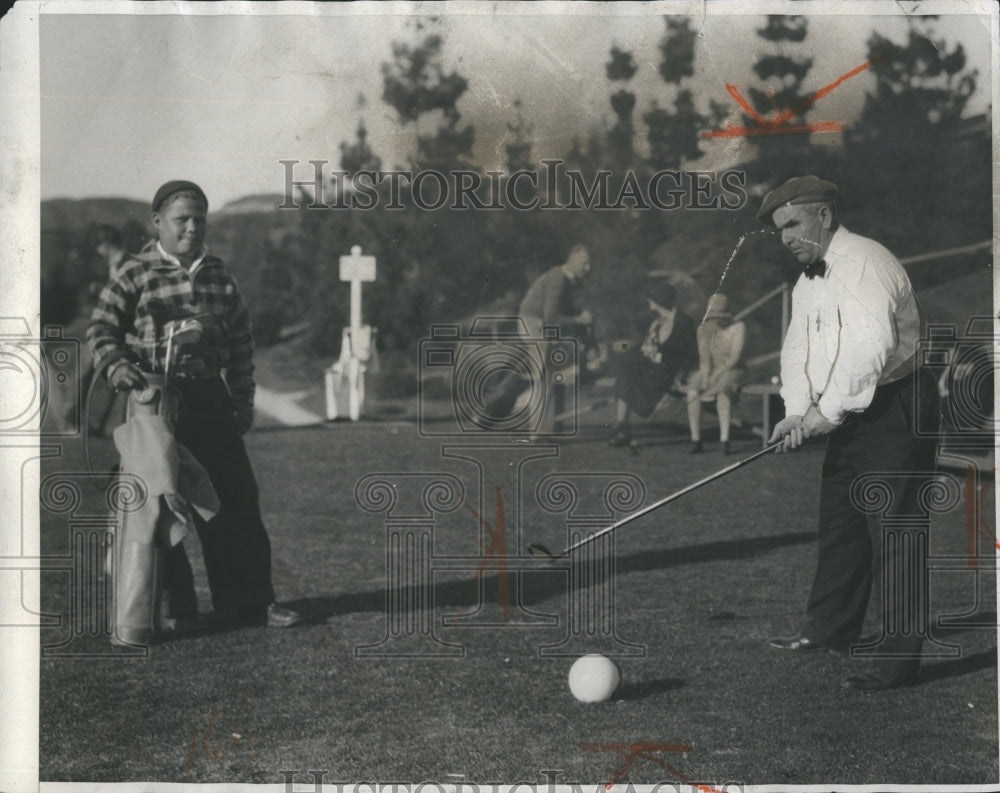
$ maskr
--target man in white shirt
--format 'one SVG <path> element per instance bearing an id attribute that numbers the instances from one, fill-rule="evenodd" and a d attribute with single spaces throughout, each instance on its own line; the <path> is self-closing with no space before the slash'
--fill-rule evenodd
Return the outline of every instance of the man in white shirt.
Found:
<path id="1" fill-rule="evenodd" d="M 778 452 L 790 452 L 812 437 L 828 436 L 822 475 L 817 571 L 807 606 L 807 621 L 797 637 L 770 640 L 771 647 L 796 651 L 823 649 L 846 654 L 858 642 L 874 580 L 885 571 L 905 568 L 921 582 L 925 577 L 917 555 L 897 543 L 885 544 L 880 520 L 871 520 L 851 502 L 851 488 L 857 476 L 884 471 L 893 490 L 893 512 L 918 514 L 917 493 L 933 474 L 936 451 L 937 392 L 932 379 L 915 365 L 921 321 L 909 278 L 897 259 L 882 244 L 852 233 L 838 223 L 835 184 L 810 175 L 790 180 L 766 196 L 756 217 L 779 231 L 782 242 L 804 268 L 793 290 L 791 322 L 781 352 L 781 392 L 787 415 L 775 428 L 770 442 L 784 441 Z M 923 637 L 917 631 L 884 633 L 870 670 L 850 676 L 844 684 L 867 692 L 917 683 Z M 902 595 L 887 597 L 882 606 L 883 625 L 899 626 L 912 605 Z M 925 424 L 917 431 L 917 419 Z"/>

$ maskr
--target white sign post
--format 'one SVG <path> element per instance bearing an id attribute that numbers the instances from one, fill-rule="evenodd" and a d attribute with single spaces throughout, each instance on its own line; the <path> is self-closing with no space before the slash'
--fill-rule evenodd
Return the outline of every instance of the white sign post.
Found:
<path id="1" fill-rule="evenodd" d="M 361 246 L 354 245 L 349 256 L 341 256 L 339 262 L 339 275 L 341 280 L 350 282 L 351 287 L 350 310 L 350 326 L 343 329 L 342 345 L 340 358 L 326 373 L 327 420 L 333 420 L 343 414 L 345 405 L 350 419 L 356 422 L 360 417 L 365 396 L 364 377 L 368 364 L 376 354 L 373 341 L 373 328 L 362 323 L 362 307 L 361 303 L 362 283 L 374 281 L 376 277 L 376 257 L 361 255 Z"/>

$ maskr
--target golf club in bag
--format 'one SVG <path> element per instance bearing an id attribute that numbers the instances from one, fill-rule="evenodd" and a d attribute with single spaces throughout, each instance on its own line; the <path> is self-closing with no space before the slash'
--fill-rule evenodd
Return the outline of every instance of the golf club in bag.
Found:
<path id="1" fill-rule="evenodd" d="M 569 545 L 557 554 L 553 554 L 544 544 L 532 544 L 527 547 L 529 555 L 538 558 L 547 558 L 551 563 L 569 555 L 573 551 L 598 539 L 637 519 L 706 485 L 776 450 L 784 441 L 780 441 L 766 447 L 751 455 L 738 461 L 671 494 L 639 510 L 573 544 Z"/>

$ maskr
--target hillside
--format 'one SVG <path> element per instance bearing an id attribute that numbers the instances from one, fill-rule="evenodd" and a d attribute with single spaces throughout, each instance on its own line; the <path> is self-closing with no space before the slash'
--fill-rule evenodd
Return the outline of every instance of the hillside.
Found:
<path id="1" fill-rule="evenodd" d="M 213 217 L 220 216 L 250 214 L 269 214 L 275 211 L 285 200 L 285 196 L 281 194 L 260 194 L 247 196 L 228 202 L 213 213 Z"/>
<path id="2" fill-rule="evenodd" d="M 105 198 L 71 199 L 51 199 L 42 201 L 40 207 L 40 224 L 42 232 L 67 231 L 74 232 L 87 229 L 90 225 L 109 224 L 123 229 L 130 221 L 147 226 L 149 215 L 149 203 L 127 198 L 110 197 Z"/>
<path id="3" fill-rule="evenodd" d="M 121 197 L 102 197 L 98 198 L 76 199 L 60 198 L 43 200 L 40 205 L 40 226 L 43 232 L 63 231 L 79 232 L 100 224 L 113 225 L 121 229 L 136 223 L 149 230 L 150 209 L 147 202 Z M 210 212 L 210 220 L 236 215 L 273 214 L 276 208 L 283 200 L 283 196 L 274 194 L 246 196 L 229 202 Z"/>

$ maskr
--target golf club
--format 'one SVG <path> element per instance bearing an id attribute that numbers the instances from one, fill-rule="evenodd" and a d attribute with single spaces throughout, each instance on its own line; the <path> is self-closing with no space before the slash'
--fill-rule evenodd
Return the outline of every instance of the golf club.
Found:
<path id="1" fill-rule="evenodd" d="M 750 463 L 772 452 L 783 444 L 783 440 L 770 445 L 747 457 L 742 459 L 647 506 L 579 541 L 570 545 L 557 554 L 553 554 L 544 544 L 532 544 L 527 547 L 528 553 L 535 558 L 547 558 L 551 563 L 567 556 L 573 551 L 661 507 Z"/>
<path id="2" fill-rule="evenodd" d="M 188 318 L 183 320 L 176 320 L 168 323 L 167 340 L 164 369 L 164 382 L 169 384 L 169 373 L 176 344 L 183 342 L 196 342 L 200 340 L 203 332 L 202 323 L 196 318 Z"/>

